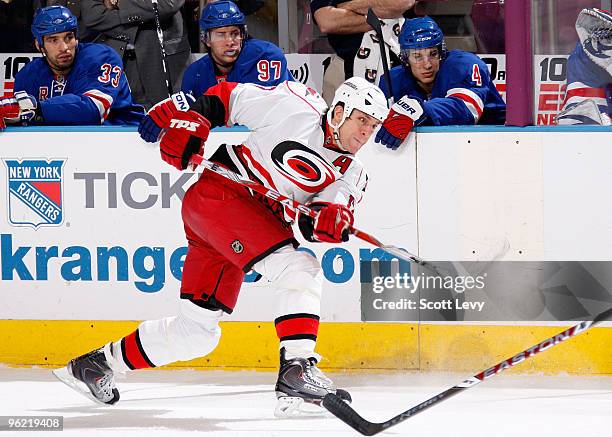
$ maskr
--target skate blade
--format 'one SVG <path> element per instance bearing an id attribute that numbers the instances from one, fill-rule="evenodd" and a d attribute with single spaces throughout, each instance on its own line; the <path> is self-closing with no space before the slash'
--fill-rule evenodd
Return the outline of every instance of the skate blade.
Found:
<path id="1" fill-rule="evenodd" d="M 288 418 L 300 416 L 323 416 L 328 415 L 328 411 L 319 405 L 314 403 L 306 402 L 301 397 L 297 397 L 283 396 L 285 397 L 278 398 L 276 407 L 273 415 L 277 418 Z"/>
<path id="2" fill-rule="evenodd" d="M 74 377 L 69 371 L 67 367 L 63 367 L 61 368 L 52 370 L 52 373 L 62 382 L 77 392 L 98 404 L 105 406 L 113 406 L 113 404 L 108 404 L 103 402 L 98 399 L 91 393 L 86 384 Z"/>

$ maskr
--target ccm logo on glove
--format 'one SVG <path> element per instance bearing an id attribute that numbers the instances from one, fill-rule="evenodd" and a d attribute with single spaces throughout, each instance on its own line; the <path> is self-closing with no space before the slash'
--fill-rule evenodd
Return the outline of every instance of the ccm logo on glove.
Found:
<path id="1" fill-rule="evenodd" d="M 194 132 L 196 131 L 199 125 L 200 124 L 196 122 L 192 122 L 185 120 L 175 119 L 171 119 L 170 124 L 170 128 L 186 129 L 186 130 Z"/>

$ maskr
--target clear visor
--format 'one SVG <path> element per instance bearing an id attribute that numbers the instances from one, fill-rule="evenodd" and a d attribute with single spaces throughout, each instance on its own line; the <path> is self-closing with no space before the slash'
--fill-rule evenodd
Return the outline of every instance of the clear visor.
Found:
<path id="1" fill-rule="evenodd" d="M 211 29 L 206 36 L 206 41 L 211 42 L 228 41 L 239 42 L 244 39 L 244 31 L 236 27 L 232 29 L 226 30 L 228 29 Z"/>
<path id="2" fill-rule="evenodd" d="M 440 61 L 442 56 L 442 50 L 440 46 L 433 47 L 421 49 L 403 49 L 400 53 L 400 57 L 403 63 L 406 64 L 422 65 L 427 63 Z"/>

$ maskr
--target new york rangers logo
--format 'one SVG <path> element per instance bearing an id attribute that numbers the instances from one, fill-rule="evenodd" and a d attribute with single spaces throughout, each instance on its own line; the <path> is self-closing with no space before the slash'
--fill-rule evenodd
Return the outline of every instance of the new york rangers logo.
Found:
<path id="1" fill-rule="evenodd" d="M 65 160 L 61 159 L 48 161 L 44 160 L 23 160 L 3 159 L 7 170 L 7 177 L 9 222 L 16 226 L 31 226 L 36 228 L 43 226 L 59 226 L 63 221 L 63 167 Z"/>

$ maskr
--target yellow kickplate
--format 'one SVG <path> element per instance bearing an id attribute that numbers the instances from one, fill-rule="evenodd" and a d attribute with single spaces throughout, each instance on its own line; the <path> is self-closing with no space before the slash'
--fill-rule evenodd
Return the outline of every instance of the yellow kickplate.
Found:
<path id="1" fill-rule="evenodd" d="M 72 358 L 99 347 L 110 341 L 115 341 L 135 330 L 138 325 L 136 321 L 50 321 L 28 320 L 0 320 L 0 363 L 13 366 L 63 366 Z M 322 323 L 319 330 L 317 350 L 323 357 L 320 367 L 334 370 L 371 369 L 418 369 L 418 326 L 413 324 Z M 221 322 L 222 336 L 218 348 L 206 357 L 173 364 L 166 367 L 181 368 L 234 369 L 253 369 L 270 370 L 278 368 L 278 339 L 272 322 Z"/>
<path id="2" fill-rule="evenodd" d="M 316 351 L 323 356 L 321 367 L 332 371 L 421 370 L 477 372 L 517 353 L 561 331 L 562 327 L 452 325 L 429 325 L 382 323 L 321 323 Z M 68 360 L 131 333 L 138 325 L 138 321 L 68 321 L 0 320 L 0 364 L 23 367 L 35 366 L 56 367 L 65 365 Z M 216 350 L 206 357 L 173 364 L 165 367 L 178 368 L 241 370 L 275 370 L 278 366 L 278 341 L 272 322 L 222 322 L 222 339 Z M 567 373 L 587 375 L 612 374 L 612 328 L 594 328 L 531 359 L 511 370 L 518 373 L 539 372 L 552 374 Z"/>

